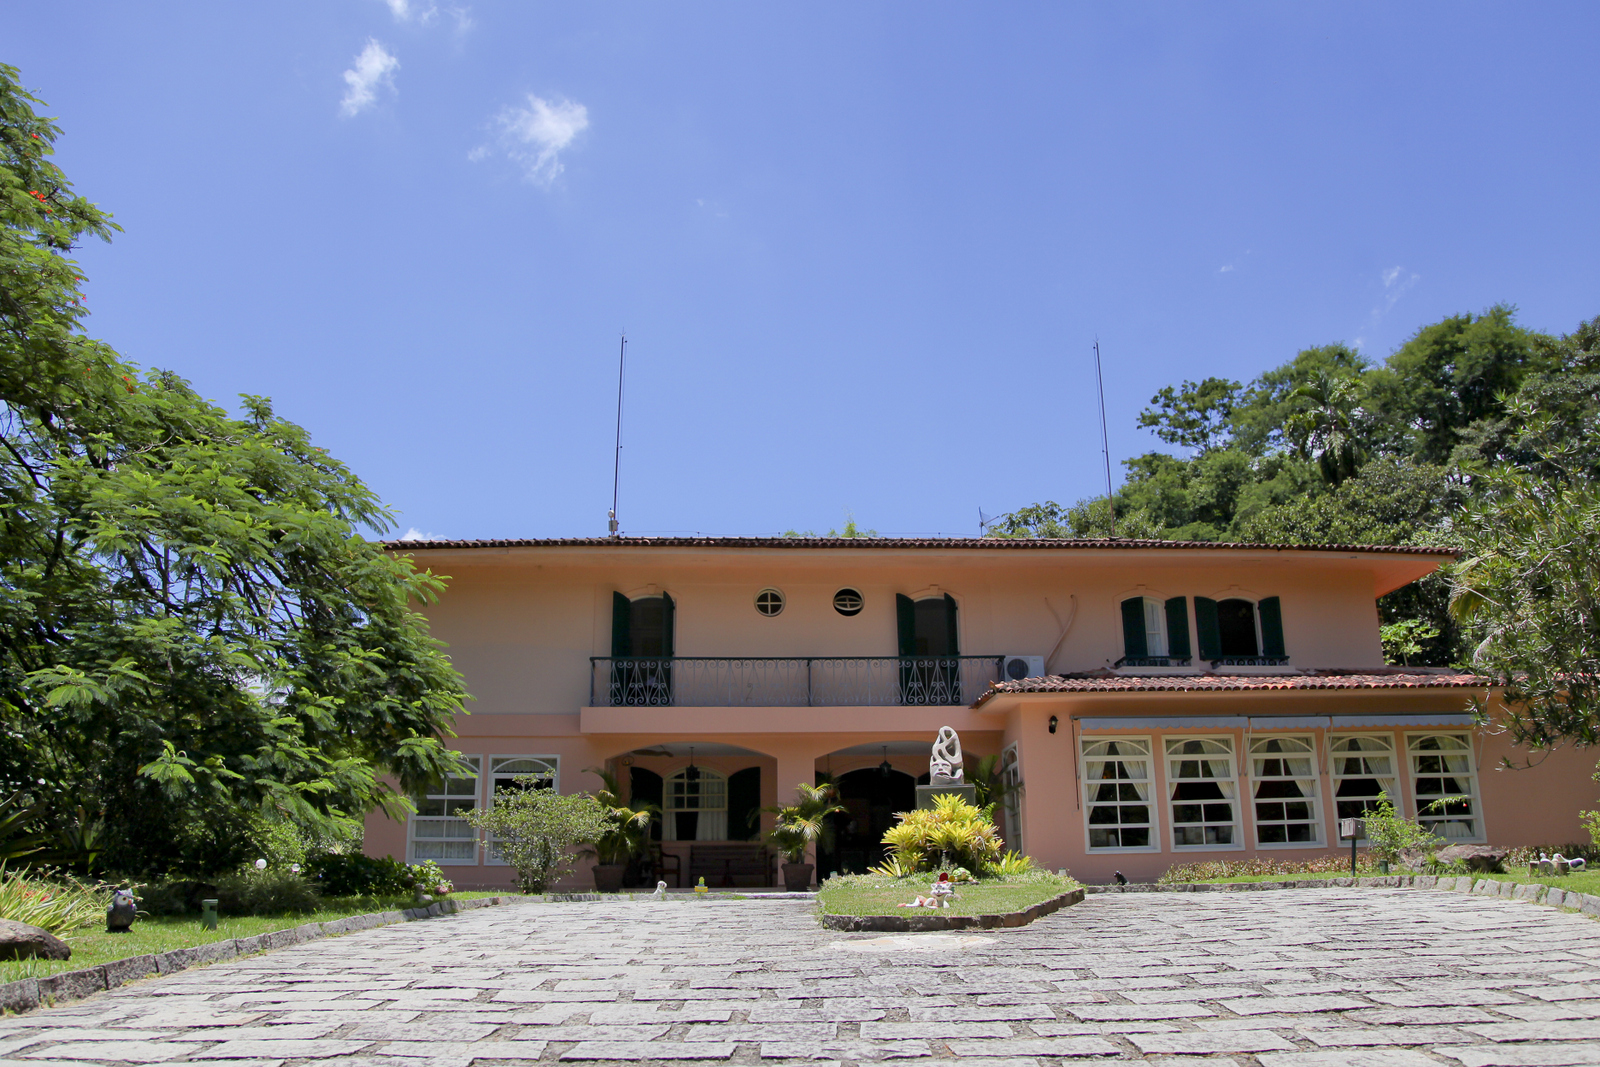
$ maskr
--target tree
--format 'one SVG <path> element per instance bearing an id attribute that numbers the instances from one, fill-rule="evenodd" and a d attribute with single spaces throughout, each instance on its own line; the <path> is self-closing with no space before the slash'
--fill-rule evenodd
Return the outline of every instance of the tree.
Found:
<path id="1" fill-rule="evenodd" d="M 83 333 L 79 267 L 68 255 L 86 237 L 108 238 L 115 228 L 108 215 L 76 194 L 50 158 L 58 129 L 36 113 L 13 68 L 0 66 L 0 734 L 0 795 L 26 792 L 34 815 L 27 829 L 56 841 L 59 860 L 135 873 L 218 872 L 252 854 L 256 835 L 277 818 L 316 830 L 352 824 L 375 806 L 403 811 L 407 794 L 459 765 L 442 743 L 465 696 L 461 682 L 412 605 L 435 597 L 442 582 L 355 531 L 391 529 L 393 519 L 367 486 L 261 398 L 245 397 L 243 418 L 230 417 L 169 372 L 144 372 Z"/>
<path id="2" fill-rule="evenodd" d="M 492 837 L 492 851 L 517 871 L 520 888 L 526 893 L 540 893 L 574 870 L 578 847 L 598 841 L 614 827 L 602 803 L 588 793 L 560 794 L 548 787 L 549 775 L 528 774 L 513 779 L 514 788 L 497 793 L 493 807 L 473 810 L 465 816 L 473 828 L 487 831 Z"/>
<path id="3" fill-rule="evenodd" d="M 1150 400 L 1153 407 L 1142 410 L 1137 423 L 1142 427 L 1153 427 L 1157 436 L 1167 443 L 1204 452 L 1223 446 L 1230 435 L 1230 426 L 1241 388 L 1238 382 L 1209 376 L 1198 384 L 1185 380 L 1176 390 L 1171 386 L 1164 387 Z"/>

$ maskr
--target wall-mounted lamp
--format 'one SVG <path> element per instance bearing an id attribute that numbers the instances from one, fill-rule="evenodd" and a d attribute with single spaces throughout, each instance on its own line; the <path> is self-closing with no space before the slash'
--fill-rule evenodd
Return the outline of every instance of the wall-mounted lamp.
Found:
<path id="1" fill-rule="evenodd" d="M 1053 735 L 1057 732 L 1059 721 L 1058 716 L 1052 715 L 1049 720 L 1048 725 L 1049 733 Z"/>
<path id="2" fill-rule="evenodd" d="M 892 765 L 887 759 L 887 750 L 885 745 L 883 748 L 884 757 L 883 761 L 877 766 L 881 777 L 885 779 L 889 778 L 893 769 Z"/>
<path id="3" fill-rule="evenodd" d="M 684 779 L 688 782 L 697 782 L 701 776 L 701 772 L 694 762 L 694 748 L 690 745 L 689 756 L 689 763 L 684 772 Z"/>

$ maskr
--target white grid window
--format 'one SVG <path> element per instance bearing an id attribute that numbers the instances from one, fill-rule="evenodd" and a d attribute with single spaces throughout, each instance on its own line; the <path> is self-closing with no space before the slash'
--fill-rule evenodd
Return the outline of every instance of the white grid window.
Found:
<path id="1" fill-rule="evenodd" d="M 1168 760 L 1168 787 L 1170 796 L 1173 843 L 1175 848 L 1232 847 L 1238 845 L 1237 822 L 1237 784 L 1234 770 L 1233 747 L 1231 738 L 1199 738 L 1181 737 L 1165 739 L 1165 747 Z"/>
<path id="2" fill-rule="evenodd" d="M 1146 655 L 1150 657 L 1164 657 L 1168 655 L 1168 644 L 1166 628 L 1166 616 L 1165 601 L 1147 597 L 1142 600 L 1145 621 Z"/>
<path id="3" fill-rule="evenodd" d="M 1401 807 L 1396 789 L 1394 740 L 1391 735 L 1366 735 L 1344 736 L 1332 735 L 1329 739 L 1335 811 L 1337 819 L 1363 818 L 1375 806 L 1380 792 L 1385 793 L 1398 811 Z"/>
<path id="4" fill-rule="evenodd" d="M 1151 746 L 1147 739 L 1116 738 L 1103 740 L 1083 739 L 1082 744 L 1085 801 L 1089 849 L 1158 849 L 1153 837 L 1154 819 L 1151 804 Z"/>
<path id="5" fill-rule="evenodd" d="M 464 760 L 471 768 L 471 775 L 451 775 L 430 787 L 428 792 L 416 798 L 417 814 L 410 819 L 410 849 L 412 861 L 432 860 L 442 865 L 473 865 L 477 859 L 477 834 L 463 816 L 477 806 L 480 763 L 479 757 L 469 757 Z"/>
<path id="6" fill-rule="evenodd" d="M 496 796 L 526 788 L 526 784 L 519 783 L 517 779 L 525 775 L 539 775 L 544 777 L 531 788 L 559 790 L 559 756 L 501 756 L 491 758 L 488 786 L 489 803 L 493 803 Z M 486 842 L 487 864 L 504 865 L 506 861 L 499 855 L 494 837 L 490 834 Z"/>
<path id="7" fill-rule="evenodd" d="M 1004 837 L 1008 849 L 1024 854 L 1020 812 L 1022 785 L 1018 747 L 1015 743 L 1002 750 L 1000 764 L 1000 775 L 1005 791 L 1005 801 L 1003 811 Z"/>
<path id="8" fill-rule="evenodd" d="M 727 839 L 727 782 L 721 774 L 704 768 L 694 767 L 681 770 L 667 779 L 665 794 L 664 840 L 719 841 Z"/>
<path id="9" fill-rule="evenodd" d="M 1408 736 L 1408 750 L 1412 773 L 1418 822 L 1424 828 L 1445 839 L 1474 839 L 1482 836 L 1476 793 L 1476 778 L 1470 734 L 1429 734 Z"/>
<path id="10" fill-rule="evenodd" d="M 1251 740 L 1254 809 L 1257 843 L 1261 845 L 1316 845 L 1321 843 L 1315 741 L 1310 737 L 1274 737 Z"/>

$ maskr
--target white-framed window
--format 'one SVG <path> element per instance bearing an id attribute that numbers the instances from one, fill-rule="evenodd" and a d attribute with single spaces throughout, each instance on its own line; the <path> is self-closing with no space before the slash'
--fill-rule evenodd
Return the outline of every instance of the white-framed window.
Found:
<path id="1" fill-rule="evenodd" d="M 1476 787 L 1477 781 L 1470 733 L 1431 734 L 1408 734 L 1407 743 L 1418 823 L 1439 837 L 1449 840 L 1478 839 L 1483 837 Z"/>
<path id="2" fill-rule="evenodd" d="M 1167 784 L 1169 795 L 1173 845 L 1175 849 L 1239 847 L 1237 793 L 1232 738 L 1169 737 L 1164 742 L 1168 763 Z"/>
<path id="3" fill-rule="evenodd" d="M 463 816 L 478 805 L 480 757 L 463 757 L 471 769 L 471 774 L 451 775 L 429 787 L 427 792 L 415 798 L 417 814 L 410 818 L 409 850 L 411 862 L 432 860 L 441 865 L 475 865 L 477 861 L 477 834 Z"/>
<path id="4" fill-rule="evenodd" d="M 1023 843 L 1020 813 L 1022 794 L 1022 783 L 1018 745 L 1014 742 L 1002 751 L 1000 761 L 1000 778 L 1004 789 L 1003 832 L 1007 848 L 1021 854 L 1025 854 Z"/>
<path id="5" fill-rule="evenodd" d="M 1397 791 L 1394 740 L 1391 734 L 1367 735 L 1329 735 L 1329 743 L 1335 819 L 1364 818 L 1368 810 L 1375 806 L 1379 792 L 1385 793 L 1398 812 L 1402 807 Z"/>
<path id="6" fill-rule="evenodd" d="M 666 778 L 664 793 L 663 839 L 669 841 L 727 841 L 727 783 L 724 776 L 712 769 L 690 766 Z"/>
<path id="7" fill-rule="evenodd" d="M 1318 780 L 1315 738 L 1308 736 L 1272 736 L 1252 739 L 1250 743 L 1255 824 L 1257 845 L 1266 847 L 1319 845 L 1322 840 L 1318 803 Z"/>
<path id="8" fill-rule="evenodd" d="M 1150 657 L 1166 657 L 1169 653 L 1169 649 L 1166 620 L 1166 601 L 1146 596 L 1142 601 L 1145 624 L 1146 655 Z"/>
<path id="9" fill-rule="evenodd" d="M 559 791 L 559 757 L 552 755 L 539 756 L 491 756 L 487 786 L 487 802 L 492 805 L 498 795 L 526 788 L 516 780 L 525 775 L 539 775 L 544 777 L 532 788 Z M 486 865 L 505 865 L 505 861 L 499 856 L 494 837 L 490 835 L 485 843 Z"/>
<path id="10" fill-rule="evenodd" d="M 1086 739 L 1081 740 L 1087 838 L 1089 850 L 1120 850 L 1159 851 L 1151 792 L 1152 773 L 1151 744 L 1147 738 Z"/>

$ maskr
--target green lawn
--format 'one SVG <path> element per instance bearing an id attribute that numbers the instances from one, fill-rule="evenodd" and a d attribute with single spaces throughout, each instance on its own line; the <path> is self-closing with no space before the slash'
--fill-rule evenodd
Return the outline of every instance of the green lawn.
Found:
<path id="1" fill-rule="evenodd" d="M 222 917 L 215 930 L 205 930 L 198 915 L 148 917 L 139 919 L 128 933 L 108 934 L 99 923 L 63 937 L 73 950 L 70 961 L 48 961 L 40 959 L 0 961 L 0 983 L 90 967 L 120 959 L 163 952 L 229 939 L 243 938 L 311 923 L 326 922 L 355 915 L 417 907 L 411 895 L 390 897 L 328 898 L 316 912 L 268 916 Z M 489 892 L 463 892 L 451 894 L 453 899 L 503 895 Z"/>
<path id="2" fill-rule="evenodd" d="M 817 898 L 823 914 L 848 915 L 915 915 L 917 910 L 895 906 L 913 901 L 919 894 L 926 895 L 934 876 L 922 874 L 902 880 L 879 875 L 853 875 L 830 878 L 820 889 Z M 1079 887 L 1074 879 L 1039 871 L 1026 874 L 959 885 L 949 908 L 936 913 L 947 915 L 978 915 L 1019 911 Z M 922 914 L 936 914 L 931 909 Z"/>
<path id="3" fill-rule="evenodd" d="M 1465 872 L 1475 879 L 1484 878 L 1500 881 L 1541 884 L 1586 894 L 1600 895 L 1600 871 L 1576 873 L 1561 876 L 1549 875 L 1529 876 L 1525 865 L 1505 873 Z M 1192 880 L 1196 883 L 1207 884 L 1273 882 L 1349 877 L 1347 869 L 1341 872 L 1318 872 L 1279 874 L 1244 874 Z M 1380 877 L 1375 869 L 1359 868 L 1356 877 Z M 1393 874 L 1410 874 L 1415 872 L 1395 869 Z"/>

